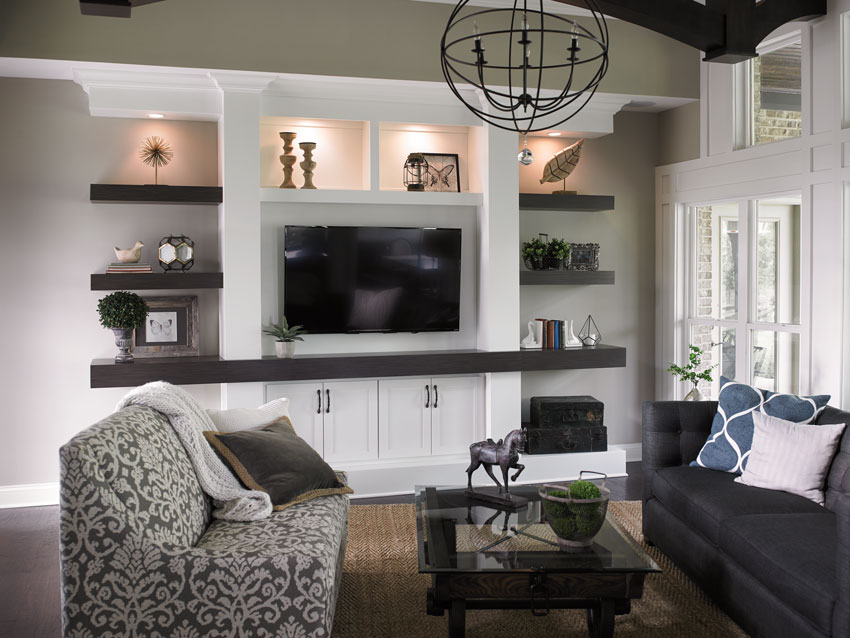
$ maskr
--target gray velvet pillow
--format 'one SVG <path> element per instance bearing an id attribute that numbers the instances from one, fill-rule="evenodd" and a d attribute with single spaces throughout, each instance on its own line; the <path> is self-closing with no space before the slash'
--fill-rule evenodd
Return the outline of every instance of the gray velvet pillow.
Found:
<path id="1" fill-rule="evenodd" d="M 332 468 L 302 439 L 296 434 L 288 418 L 282 417 L 276 421 L 260 428 L 228 433 L 213 431 L 204 431 L 204 436 L 246 488 L 269 493 L 274 510 L 279 511 L 317 497 L 336 494 L 351 494 L 353 490 L 341 482 Z"/>

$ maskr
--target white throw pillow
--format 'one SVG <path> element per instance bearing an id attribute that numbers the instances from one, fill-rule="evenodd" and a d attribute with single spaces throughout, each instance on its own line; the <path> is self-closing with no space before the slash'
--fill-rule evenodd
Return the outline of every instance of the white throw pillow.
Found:
<path id="1" fill-rule="evenodd" d="M 821 505 L 825 502 L 823 489 L 827 471 L 837 449 L 845 424 L 829 424 L 819 425 L 794 423 L 757 411 L 752 413 L 754 428 L 751 451 L 746 469 L 734 481 L 750 486 L 783 491 L 803 496 Z"/>
<path id="2" fill-rule="evenodd" d="M 281 398 L 269 402 L 256 408 L 240 408 L 224 410 L 208 409 L 207 412 L 219 432 L 230 433 L 264 426 L 285 416 L 289 419 L 289 399 Z"/>

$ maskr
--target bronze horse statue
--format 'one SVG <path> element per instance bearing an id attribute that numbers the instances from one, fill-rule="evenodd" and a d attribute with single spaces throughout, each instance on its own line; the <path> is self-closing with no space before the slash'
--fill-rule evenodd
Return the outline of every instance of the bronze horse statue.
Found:
<path id="1" fill-rule="evenodd" d="M 498 465 L 502 472 L 505 492 L 509 494 L 508 470 L 512 468 L 517 470 L 510 480 L 516 481 L 518 477 L 526 467 L 519 463 L 519 451 L 525 447 L 526 439 L 524 432 L 518 429 L 510 432 L 505 439 L 495 442 L 491 439 L 470 445 L 470 464 L 466 471 L 468 475 L 468 488 L 472 490 L 472 473 L 482 465 L 487 473 L 501 490 L 502 485 L 492 471 L 492 465 Z"/>

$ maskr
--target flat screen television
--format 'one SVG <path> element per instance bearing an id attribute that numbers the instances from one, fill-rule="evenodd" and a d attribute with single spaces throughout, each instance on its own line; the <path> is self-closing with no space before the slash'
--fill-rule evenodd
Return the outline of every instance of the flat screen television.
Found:
<path id="1" fill-rule="evenodd" d="M 290 325 L 303 325 L 310 334 L 388 332 L 459 331 L 461 258 L 461 229 L 433 228 L 320 226 L 285 226 L 284 290 L 284 312 Z"/>

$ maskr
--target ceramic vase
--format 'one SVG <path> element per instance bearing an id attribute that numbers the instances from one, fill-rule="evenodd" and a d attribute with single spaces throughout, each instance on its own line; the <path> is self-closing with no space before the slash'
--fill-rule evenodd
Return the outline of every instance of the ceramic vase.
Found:
<path id="1" fill-rule="evenodd" d="M 115 343 L 120 352 L 113 360 L 117 363 L 132 363 L 135 359 L 130 351 L 133 341 L 134 328 L 112 328 L 115 338 Z"/>
<path id="2" fill-rule="evenodd" d="M 316 142 L 303 142 L 298 145 L 302 150 L 304 154 L 304 159 L 300 164 L 301 169 L 302 167 L 304 178 L 304 185 L 300 188 L 305 189 L 314 189 L 318 188 L 312 182 L 313 175 L 317 164 L 312 159 L 312 153 L 316 146 Z"/>
<path id="3" fill-rule="evenodd" d="M 293 148 L 292 143 L 296 136 L 296 132 L 280 132 L 279 135 L 284 142 L 284 153 L 278 157 L 283 167 L 284 179 L 279 188 L 284 188 L 295 189 L 297 187 L 292 180 L 293 167 L 298 158 L 292 152 Z"/>
<path id="4" fill-rule="evenodd" d="M 295 341 L 275 341 L 275 353 L 278 358 L 292 358 L 294 354 L 295 350 Z"/>
<path id="5" fill-rule="evenodd" d="M 704 397 L 700 391 L 697 386 L 693 386 L 691 390 L 685 395 L 684 400 L 687 401 L 703 401 Z"/>

